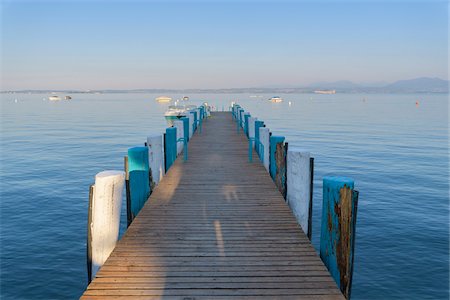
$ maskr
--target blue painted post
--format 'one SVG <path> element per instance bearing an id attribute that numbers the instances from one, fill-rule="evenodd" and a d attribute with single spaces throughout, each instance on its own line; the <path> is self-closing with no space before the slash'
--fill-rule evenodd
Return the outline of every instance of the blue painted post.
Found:
<path id="1" fill-rule="evenodd" d="M 200 109 L 200 120 L 204 119 L 204 113 L 205 109 L 203 105 L 199 107 Z"/>
<path id="2" fill-rule="evenodd" d="M 149 176 L 149 170 L 148 147 L 134 147 L 129 149 L 128 150 L 128 167 L 129 189 L 129 196 L 130 196 L 127 216 L 131 218 L 130 223 L 137 215 L 151 194 Z"/>
<path id="3" fill-rule="evenodd" d="M 187 143 L 189 140 L 189 118 L 185 117 L 183 117 L 179 119 L 183 121 L 184 138 Z"/>
<path id="4" fill-rule="evenodd" d="M 193 112 L 189 112 L 192 113 L 194 116 L 193 131 L 194 132 L 196 131 L 197 127 L 197 119 L 198 121 L 197 111 L 191 111 Z"/>
<path id="5" fill-rule="evenodd" d="M 283 143 L 285 139 L 285 137 L 281 136 L 270 136 L 270 150 L 269 155 L 270 159 L 269 162 L 269 166 L 270 174 L 273 180 L 275 180 L 275 177 L 277 173 L 277 169 L 275 153 L 277 148 L 277 144 L 279 143 Z"/>
<path id="6" fill-rule="evenodd" d="M 332 275 L 344 296 L 348 299 L 350 299 L 353 268 L 356 220 L 358 197 L 358 192 L 354 190 L 354 180 L 350 178 L 329 176 L 323 178 L 323 200 L 320 247 L 320 257 Z"/>
<path id="7" fill-rule="evenodd" d="M 164 145 L 165 149 L 165 164 L 166 172 L 167 172 L 176 159 L 177 153 L 177 139 L 176 128 L 174 127 L 169 127 L 171 128 L 166 128 L 165 141 Z"/>
<path id="8" fill-rule="evenodd" d="M 260 127 L 264 127 L 264 122 L 260 120 L 256 120 L 255 123 L 255 149 L 259 156 L 261 157 L 261 155 L 259 149 L 260 140 L 259 135 L 259 129 Z"/>
<path id="9" fill-rule="evenodd" d="M 252 116 L 249 113 L 248 114 L 244 114 L 244 131 L 247 137 L 249 137 L 248 124 L 249 117 Z"/>

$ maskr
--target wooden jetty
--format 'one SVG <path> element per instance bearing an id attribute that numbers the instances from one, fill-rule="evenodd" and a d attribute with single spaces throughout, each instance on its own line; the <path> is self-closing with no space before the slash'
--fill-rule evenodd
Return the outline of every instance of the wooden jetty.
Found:
<path id="1" fill-rule="evenodd" d="M 132 298 L 137 299 L 259 299 L 263 298 L 278 299 L 345 299 L 332 277 L 299 225 L 282 195 L 253 150 L 253 163 L 248 160 L 248 139 L 242 132 L 236 133 L 236 123 L 229 112 L 216 112 L 204 123 L 202 133 L 194 135 L 189 142 L 189 158 L 186 162 L 180 155 L 153 191 L 150 197 L 80 299 Z"/>

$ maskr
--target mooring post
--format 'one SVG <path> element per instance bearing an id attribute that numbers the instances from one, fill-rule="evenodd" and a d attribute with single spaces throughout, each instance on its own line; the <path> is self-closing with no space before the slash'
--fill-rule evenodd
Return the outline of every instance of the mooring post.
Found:
<path id="1" fill-rule="evenodd" d="M 286 200 L 292 211 L 298 223 L 311 241 L 312 196 L 312 186 L 311 184 L 312 180 L 310 152 L 294 147 L 289 147 L 287 154 L 287 189 Z"/>
<path id="2" fill-rule="evenodd" d="M 193 126 L 193 132 L 195 132 L 197 128 L 197 123 L 198 119 L 197 110 L 193 110 L 195 111 L 192 111 L 189 113 L 193 114 L 194 118 L 193 123 L 194 121 Z"/>
<path id="3" fill-rule="evenodd" d="M 89 196 L 88 226 L 87 241 L 87 253 L 88 281 L 90 282 L 95 276 L 100 267 L 102 266 L 113 250 L 118 240 L 123 190 L 125 181 L 125 173 L 122 171 L 104 171 L 99 173 L 95 177 L 95 185 L 90 187 Z"/>
<path id="4" fill-rule="evenodd" d="M 160 181 L 163 178 L 165 169 L 164 154 L 163 137 L 162 133 L 157 135 L 152 135 L 147 137 L 147 142 L 149 162 L 150 176 L 150 185 L 152 190 Z"/>
<path id="5" fill-rule="evenodd" d="M 269 158 L 270 163 L 269 168 L 272 179 L 275 180 L 275 176 L 277 171 L 276 159 L 275 154 L 277 148 L 277 144 L 279 143 L 283 143 L 285 139 L 285 137 L 283 136 L 270 136 L 270 160 Z"/>
<path id="6" fill-rule="evenodd" d="M 255 148 L 255 122 L 257 119 L 256 117 L 252 117 L 250 116 L 248 120 L 248 135 L 249 139 L 252 139 L 252 148 Z"/>
<path id="7" fill-rule="evenodd" d="M 260 152 L 260 157 L 262 157 L 263 164 L 267 171 L 270 173 L 270 136 L 271 136 L 269 128 L 265 127 L 260 127 L 259 130 L 259 137 L 262 148 Z"/>
<path id="8" fill-rule="evenodd" d="M 128 223 L 132 222 L 144 205 L 151 193 L 150 180 L 150 176 L 148 152 L 148 147 L 135 147 L 128 149 L 128 168 L 129 186 L 130 204 L 129 208 L 130 212 L 127 211 L 127 216 L 131 216 L 131 219 L 127 219 Z"/>
<path id="9" fill-rule="evenodd" d="M 356 219 L 358 200 L 358 192 L 354 190 L 354 179 L 343 177 L 328 176 L 323 178 L 323 201 L 321 229 L 320 250 L 320 257 L 332 275 L 344 296 L 349 299 L 351 294 L 351 290 L 353 267 L 355 240 L 355 235 Z"/>
<path id="10" fill-rule="evenodd" d="M 184 139 L 184 123 L 183 121 L 178 119 L 173 122 L 174 125 L 173 126 L 177 129 L 176 132 L 177 136 L 176 137 L 177 141 L 180 139 Z M 183 150 L 184 144 L 185 143 L 177 143 L 177 156 L 180 155 Z"/>
<path id="11" fill-rule="evenodd" d="M 192 138 L 194 131 L 194 116 L 193 112 L 189 112 L 187 115 L 187 116 L 189 120 L 189 137 L 188 141 L 189 140 Z"/>
<path id="12" fill-rule="evenodd" d="M 189 140 L 189 118 L 187 117 L 183 117 L 179 119 L 182 121 L 183 121 L 183 127 L 184 135 L 183 137 L 186 141 L 187 143 Z"/>
<path id="13" fill-rule="evenodd" d="M 243 118 L 244 116 L 244 125 L 243 123 L 244 127 L 244 132 L 248 139 L 249 136 L 248 131 L 248 121 L 250 116 L 251 116 L 249 112 L 245 112 L 247 113 L 244 113 Z"/>
<path id="14" fill-rule="evenodd" d="M 167 172 L 173 163 L 175 162 L 177 154 L 177 128 L 173 127 L 171 127 L 166 129 L 165 140 L 165 155 L 166 161 L 165 159 L 166 164 L 165 167 Z"/>
<path id="15" fill-rule="evenodd" d="M 260 128 L 264 127 L 264 122 L 260 120 L 256 120 L 255 123 L 255 149 L 257 153 L 260 157 L 261 159 L 261 155 L 264 153 L 260 153 L 259 145 L 261 141 L 260 140 Z"/>
<path id="16" fill-rule="evenodd" d="M 129 171 L 128 156 L 125 156 L 124 159 L 125 182 L 126 199 L 127 219 L 127 228 L 129 227 L 133 218 L 132 219 L 131 210 L 131 197 L 130 192 L 129 175 Z"/>

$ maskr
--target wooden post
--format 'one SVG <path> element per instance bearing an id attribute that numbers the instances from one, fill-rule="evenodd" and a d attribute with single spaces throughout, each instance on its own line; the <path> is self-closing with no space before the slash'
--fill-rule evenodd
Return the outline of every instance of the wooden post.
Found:
<path id="1" fill-rule="evenodd" d="M 311 160 L 310 153 L 299 148 L 293 147 L 289 147 L 287 154 L 287 193 L 286 200 L 303 231 L 307 234 L 308 238 L 311 239 L 311 227 L 312 202 L 311 194 L 312 196 Z"/>
<path id="2" fill-rule="evenodd" d="M 288 143 L 287 143 L 280 142 L 276 144 L 275 155 L 274 154 L 275 159 L 276 171 L 274 179 L 275 184 L 285 200 L 286 200 L 286 160 L 288 147 Z"/>
<path id="3" fill-rule="evenodd" d="M 128 156 L 125 156 L 124 159 L 125 180 L 126 199 L 127 217 L 127 228 L 130 226 L 133 218 L 131 212 L 131 199 L 130 190 L 129 177 L 129 173 Z"/>
<path id="4" fill-rule="evenodd" d="M 118 240 L 123 190 L 125 181 L 125 175 L 123 171 L 104 171 L 99 173 L 95 177 L 95 185 L 90 188 L 90 199 L 88 217 L 88 269 L 88 279 L 92 280 L 101 266 L 102 266 L 114 248 Z"/>
<path id="5" fill-rule="evenodd" d="M 181 120 L 174 120 L 174 122 L 173 123 L 175 128 L 177 129 L 176 132 L 177 133 L 176 137 L 177 141 L 179 138 L 184 138 L 184 130 L 183 125 L 184 127 L 184 122 Z M 183 143 L 177 143 L 177 156 L 182 153 L 183 149 Z"/>
<path id="6" fill-rule="evenodd" d="M 89 190 L 88 214 L 87 231 L 87 248 L 86 246 L 87 254 L 87 267 L 88 281 L 88 285 L 92 280 L 92 232 L 91 228 L 92 220 L 93 195 L 94 191 L 94 185 L 90 185 Z"/>
<path id="7" fill-rule="evenodd" d="M 330 177 L 323 178 L 323 202 L 321 231 L 320 250 L 320 257 L 330 272 L 344 296 L 348 299 L 350 299 L 353 268 L 355 237 L 356 218 L 358 198 L 358 192 L 354 190 L 354 183 L 353 179 L 342 177 Z"/>
<path id="8" fill-rule="evenodd" d="M 187 115 L 187 116 L 189 120 L 189 140 L 191 139 L 194 132 L 194 116 L 193 112 L 189 112 Z"/>
<path id="9" fill-rule="evenodd" d="M 150 181 L 150 185 L 152 190 L 160 181 L 163 178 L 165 166 L 164 165 L 164 155 L 163 138 L 163 134 L 147 136 L 147 142 L 149 162 L 150 176 L 151 180 Z"/>
<path id="10" fill-rule="evenodd" d="M 189 118 L 187 117 L 183 117 L 179 119 L 183 121 L 183 124 L 184 136 L 183 136 L 187 143 L 189 140 Z"/>
<path id="11" fill-rule="evenodd" d="M 248 120 L 248 136 L 250 140 L 253 139 L 255 139 L 255 122 L 257 119 L 256 117 L 252 117 L 250 116 Z M 252 140 L 252 148 L 255 148 L 255 142 L 256 141 Z"/>
<path id="12" fill-rule="evenodd" d="M 255 123 L 255 149 L 257 153 L 260 157 L 261 159 L 261 156 L 263 153 L 261 155 L 260 150 L 260 145 L 259 145 L 261 141 L 260 134 L 260 128 L 264 127 L 264 122 L 260 120 L 256 120 Z"/>
<path id="13" fill-rule="evenodd" d="M 251 114 L 247 112 L 243 114 L 244 118 L 243 120 L 244 122 L 244 133 L 246 134 L 247 138 L 249 137 L 248 130 L 249 132 L 248 127 L 248 122 L 250 115 Z"/>
<path id="14" fill-rule="evenodd" d="M 260 127 L 259 130 L 260 144 L 261 142 L 262 146 L 260 150 L 263 153 L 260 153 L 260 157 L 262 157 L 264 167 L 265 167 L 268 172 L 270 172 L 269 165 L 270 167 L 270 135 L 271 137 L 270 129 L 266 127 Z"/>
<path id="15" fill-rule="evenodd" d="M 149 178 L 149 168 L 148 147 L 134 147 L 129 149 L 128 150 L 128 175 L 129 179 L 130 201 L 130 212 L 126 213 L 132 218 L 129 221 L 130 224 L 135 217 L 136 217 L 144 205 L 151 193 Z"/>
<path id="16" fill-rule="evenodd" d="M 165 165 L 166 173 L 174 162 L 175 162 L 177 153 L 177 130 L 175 127 L 171 127 L 166 129 L 165 142 L 166 166 Z"/>

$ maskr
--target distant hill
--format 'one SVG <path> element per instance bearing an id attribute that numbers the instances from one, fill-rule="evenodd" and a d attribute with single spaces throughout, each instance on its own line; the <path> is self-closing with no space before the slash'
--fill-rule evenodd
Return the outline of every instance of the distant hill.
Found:
<path id="1" fill-rule="evenodd" d="M 447 92 L 449 88 L 449 81 L 443 80 L 439 78 L 433 78 L 423 77 L 414 79 L 397 81 L 384 87 L 387 92 Z"/>

